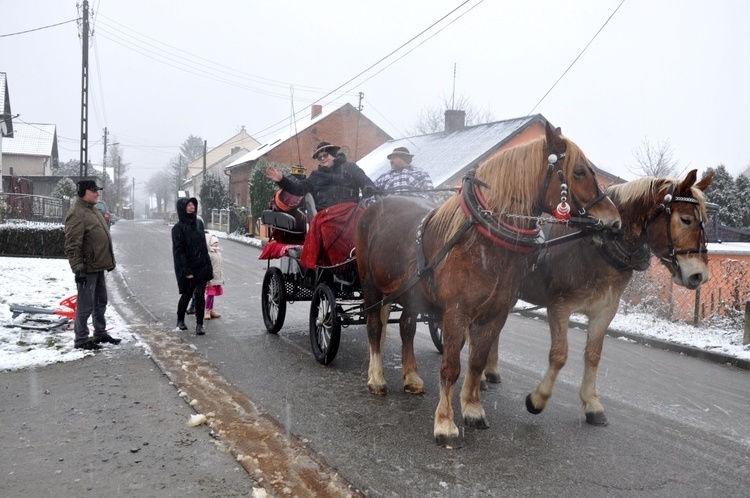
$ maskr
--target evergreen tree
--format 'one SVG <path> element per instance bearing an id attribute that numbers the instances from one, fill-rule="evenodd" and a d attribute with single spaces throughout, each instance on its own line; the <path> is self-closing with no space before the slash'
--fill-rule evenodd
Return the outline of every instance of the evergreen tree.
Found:
<path id="1" fill-rule="evenodd" d="M 259 217 L 263 210 L 267 209 L 270 201 L 278 188 L 274 182 L 266 177 L 265 170 L 271 165 L 281 169 L 284 174 L 288 174 L 291 166 L 272 163 L 270 164 L 262 158 L 256 164 L 251 174 L 250 187 L 250 198 L 251 216 L 256 219 Z"/>
<path id="2" fill-rule="evenodd" d="M 204 140 L 197 136 L 190 135 L 182 144 L 180 148 L 180 156 L 185 160 L 185 167 L 197 159 L 203 156 L 204 148 Z"/>
<path id="3" fill-rule="evenodd" d="M 750 230 L 750 203 L 746 201 L 750 200 L 750 179 L 743 174 L 740 174 L 735 181 L 735 187 L 737 196 L 736 200 L 742 200 L 739 202 L 735 202 L 735 206 L 737 223 L 734 228 L 739 228 L 745 230 Z"/>
<path id="4" fill-rule="evenodd" d="M 68 177 L 66 177 L 59 180 L 51 192 L 51 196 L 57 198 L 61 199 L 65 197 L 72 199 L 77 196 L 77 187 L 73 180 Z"/>
<path id="5" fill-rule="evenodd" d="M 210 220 L 211 209 L 223 209 L 228 207 L 230 202 L 228 187 L 220 178 L 212 174 L 207 174 L 201 186 L 199 195 L 201 200 L 202 214 L 204 220 Z"/>
<path id="6" fill-rule="evenodd" d="M 719 222 L 724 225 L 732 227 L 737 227 L 737 204 L 738 199 L 736 189 L 735 182 L 731 175 L 723 164 L 713 168 L 708 168 L 703 177 L 707 176 L 710 172 L 714 172 L 713 180 L 706 192 L 707 199 L 708 201 L 719 205 Z"/>

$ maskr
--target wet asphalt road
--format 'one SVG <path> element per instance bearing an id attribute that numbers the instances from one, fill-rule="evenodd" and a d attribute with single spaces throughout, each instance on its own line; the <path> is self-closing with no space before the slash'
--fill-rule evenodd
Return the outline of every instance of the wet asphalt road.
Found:
<path id="1" fill-rule="evenodd" d="M 450 451 L 433 444 L 432 419 L 437 403 L 437 381 L 440 359 L 424 326 L 420 326 L 415 347 L 427 394 L 417 397 L 401 393 L 400 342 L 396 326 L 391 324 L 384 359 L 390 394 L 380 399 L 367 393 L 367 336 L 363 326 L 344 328 L 337 358 L 329 367 L 318 364 L 310 351 L 308 328 L 309 301 L 288 305 L 286 322 L 278 336 L 264 331 L 259 295 L 266 262 L 258 260 L 259 249 L 222 239 L 226 284 L 224 296 L 217 298 L 216 307 L 223 318 L 207 322 L 207 336 L 194 336 L 194 320 L 188 319 L 189 332 L 177 332 L 235 386 L 368 496 L 705 496 L 746 496 L 750 475 L 750 372 L 610 338 L 606 339 L 597 385 L 610 423 L 606 428 L 587 426 L 576 394 L 582 377 L 581 355 L 586 334 L 573 328 L 570 333 L 570 359 L 560 375 L 550 404 L 540 416 L 527 413 L 523 400 L 544 374 L 549 341 L 546 322 L 512 315 L 501 335 L 501 364 L 503 383 L 482 394 L 490 428 L 482 431 L 466 429 L 463 449 Z M 112 230 L 120 276 L 133 294 L 111 304 L 138 310 L 142 304 L 150 313 L 141 313 L 142 324 L 153 318 L 173 327 L 178 296 L 172 266 L 170 227 L 154 221 L 121 221 Z"/>

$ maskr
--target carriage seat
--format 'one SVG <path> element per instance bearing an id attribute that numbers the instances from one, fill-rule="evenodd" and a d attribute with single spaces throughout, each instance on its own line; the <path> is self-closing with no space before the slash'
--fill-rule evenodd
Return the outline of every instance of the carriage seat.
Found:
<path id="1" fill-rule="evenodd" d="M 301 217 L 296 217 L 286 212 L 270 210 L 264 210 L 261 215 L 261 222 L 273 228 L 288 232 L 304 234 L 306 229 L 304 219 Z"/>

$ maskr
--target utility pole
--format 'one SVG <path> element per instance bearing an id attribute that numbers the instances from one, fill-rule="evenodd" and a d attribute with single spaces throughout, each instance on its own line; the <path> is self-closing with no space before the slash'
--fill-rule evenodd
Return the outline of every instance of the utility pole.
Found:
<path id="1" fill-rule="evenodd" d="M 133 217 L 132 219 L 135 219 L 135 179 L 133 176 L 132 181 L 131 196 L 130 201 L 131 213 Z"/>
<path id="2" fill-rule="evenodd" d="M 116 197 L 115 201 L 116 209 L 115 211 L 118 216 L 121 216 L 121 205 L 120 176 L 121 158 L 117 155 L 115 163 L 113 166 L 115 170 L 115 175 Z"/>
<path id="3" fill-rule="evenodd" d="M 88 161 L 88 67 L 89 29 L 89 15 L 88 0 L 83 0 L 82 11 L 82 85 L 81 116 L 80 168 L 79 169 L 79 176 L 84 177 L 89 175 L 87 169 Z"/>
<path id="4" fill-rule="evenodd" d="M 207 140 L 204 140 L 203 159 L 203 181 L 204 183 L 206 179 L 207 161 Z"/>
<path id="5" fill-rule="evenodd" d="M 175 175 L 176 179 L 176 183 L 175 198 L 176 200 L 178 198 L 180 189 L 182 182 L 181 175 L 182 177 L 182 156 L 181 154 L 178 158 L 178 163 L 179 165 L 177 174 Z"/>
<path id="6" fill-rule="evenodd" d="M 106 187 L 106 183 L 107 173 L 106 169 L 107 165 L 107 151 L 108 135 L 108 131 L 107 127 L 104 128 L 103 145 L 103 161 L 102 165 L 103 173 L 103 186 Z M 111 204 L 111 199 L 110 202 Z"/>

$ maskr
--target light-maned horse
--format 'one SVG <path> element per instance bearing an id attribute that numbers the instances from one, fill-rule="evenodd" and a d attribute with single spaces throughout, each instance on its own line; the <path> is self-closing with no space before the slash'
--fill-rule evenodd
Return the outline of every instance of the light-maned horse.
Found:
<path id="1" fill-rule="evenodd" d="M 696 183 L 697 173 L 694 169 L 683 180 L 648 177 L 609 187 L 606 192 L 618 208 L 622 219 L 622 231 L 619 237 L 597 244 L 581 239 L 569 244 L 561 244 L 541 251 L 533 270 L 524 277 L 519 290 L 519 299 L 547 308 L 551 338 L 548 368 L 542 380 L 526 398 L 528 412 L 538 414 L 545 408 L 552 394 L 556 378 L 566 362 L 568 353 L 567 337 L 569 318 L 572 313 L 582 313 L 588 317 L 587 338 L 584 353 L 584 373 L 579 395 L 587 422 L 593 425 L 607 425 L 607 420 L 596 390 L 596 378 L 606 330 L 617 312 L 621 296 L 636 270 L 641 272 L 649 267 L 652 252 L 670 270 L 674 283 L 694 290 L 710 279 L 704 225 L 707 219 L 704 192 L 711 182 L 712 174 Z M 489 382 L 500 382 L 497 343 L 490 354 L 486 375 Z M 560 226 L 552 228 L 551 237 L 559 236 L 569 230 Z"/>
<path id="2" fill-rule="evenodd" d="M 424 392 L 423 382 L 418 373 L 413 348 L 417 313 L 424 312 L 442 316 L 444 351 L 440 373 L 440 399 L 434 418 L 434 437 L 439 446 L 460 446 L 459 430 L 454 421 L 453 398 L 454 388 L 460 373 L 460 352 L 466 340 L 470 344 L 468 366 L 461 394 L 461 409 L 465 425 L 477 428 L 488 428 L 485 412 L 479 398 L 479 383 L 489 352 L 505 322 L 525 269 L 529 251 L 536 250 L 530 240 L 538 231 L 536 218 L 542 211 L 551 212 L 560 204 L 562 189 L 574 208 L 602 221 L 605 226 L 620 225 L 620 217 L 613 203 L 602 194 L 591 165 L 578 147 L 547 124 L 545 136 L 534 141 L 497 154 L 478 167 L 473 181 L 464 180 L 463 191 L 432 211 L 428 205 L 412 198 L 388 196 L 369 206 L 359 221 L 356 237 L 357 264 L 363 291 L 370 356 L 367 387 L 375 395 L 387 394 L 381 354 L 390 307 L 387 297 L 400 296 L 395 300 L 403 309 L 400 319 L 404 391 L 418 395 Z M 480 202 L 479 210 L 481 221 L 471 214 L 470 199 Z M 417 269 L 420 262 L 436 267 L 418 276 Z M 405 282 L 417 282 L 404 292 Z"/>

